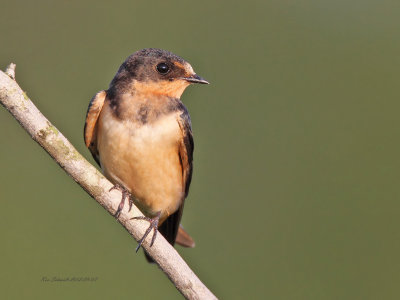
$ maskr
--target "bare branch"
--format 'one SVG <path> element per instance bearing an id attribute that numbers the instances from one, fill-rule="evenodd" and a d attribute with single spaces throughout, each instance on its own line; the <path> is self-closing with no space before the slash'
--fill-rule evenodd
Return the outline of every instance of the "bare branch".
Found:
<path id="1" fill-rule="evenodd" d="M 108 192 L 113 185 L 93 166 L 86 160 L 58 130 L 42 114 L 22 90 L 15 80 L 15 64 L 10 64 L 6 73 L 0 71 L 0 102 L 14 117 L 36 142 L 47 151 L 52 158 L 91 196 L 113 216 L 122 196 L 119 191 Z M 148 240 L 144 242 L 143 246 L 186 299 L 217 299 L 193 272 L 175 250 L 160 234 L 159 234 L 154 244 L 150 249 Z M 146 223 L 130 219 L 134 216 L 143 216 L 135 206 L 129 214 L 126 204 L 118 220 L 125 229 L 137 240 L 143 235 L 147 227 Z"/>
<path id="2" fill-rule="evenodd" d="M 16 64 L 12 63 L 10 63 L 7 67 L 5 72 L 11 79 L 15 80 L 15 72 Z"/>

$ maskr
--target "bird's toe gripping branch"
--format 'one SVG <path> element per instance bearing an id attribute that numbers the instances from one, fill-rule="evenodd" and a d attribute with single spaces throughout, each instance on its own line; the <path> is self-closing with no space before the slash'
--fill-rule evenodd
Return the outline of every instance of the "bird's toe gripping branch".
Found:
<path id="1" fill-rule="evenodd" d="M 108 191 L 110 192 L 115 189 L 120 191 L 122 194 L 121 202 L 120 203 L 115 214 L 114 215 L 115 218 L 118 218 L 123 208 L 125 203 L 125 199 L 128 198 L 129 204 L 129 212 L 130 212 L 132 207 L 133 201 L 132 197 L 128 190 L 122 186 L 118 184 L 116 184 Z"/>
<path id="2" fill-rule="evenodd" d="M 141 239 L 137 242 L 139 243 L 136 249 L 136 253 L 139 250 L 144 241 L 151 231 L 152 230 L 154 231 L 150 245 L 150 247 L 152 246 L 156 238 L 158 230 L 158 225 L 161 213 L 161 211 L 157 213 L 157 214 L 154 218 L 150 218 L 142 216 L 133 218 L 131 219 L 140 220 L 145 220 L 149 222 L 150 224 L 148 228 Z"/>

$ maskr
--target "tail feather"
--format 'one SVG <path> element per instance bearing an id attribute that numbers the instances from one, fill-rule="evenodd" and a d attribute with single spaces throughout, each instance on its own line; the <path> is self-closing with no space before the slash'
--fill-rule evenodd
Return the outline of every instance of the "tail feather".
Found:
<path id="1" fill-rule="evenodd" d="M 191 236 L 186 232 L 182 226 L 181 224 L 179 227 L 177 236 L 175 242 L 180 245 L 184 247 L 190 248 L 194 248 L 195 246 L 195 242 Z"/>
<path id="2" fill-rule="evenodd" d="M 191 236 L 183 229 L 182 225 L 180 225 L 178 229 L 178 230 L 175 242 L 180 245 L 184 247 L 191 248 L 195 247 L 195 242 Z M 154 263 L 154 261 L 147 253 L 146 251 L 145 253 L 144 251 L 146 260 L 150 263 Z M 169 242 L 173 245 L 170 241 Z"/>

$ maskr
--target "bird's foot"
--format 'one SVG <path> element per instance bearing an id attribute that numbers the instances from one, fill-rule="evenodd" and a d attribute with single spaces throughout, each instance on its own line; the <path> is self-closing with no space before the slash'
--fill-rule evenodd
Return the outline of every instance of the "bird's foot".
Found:
<path id="1" fill-rule="evenodd" d="M 139 243 L 136 249 L 136 253 L 139 250 L 146 237 L 148 236 L 152 229 L 154 231 L 150 245 L 151 248 L 156 238 L 158 230 L 158 225 L 160 217 L 161 211 L 157 213 L 157 214 L 154 218 L 150 218 L 142 216 L 133 218 L 131 219 L 141 220 L 145 220 L 149 222 L 150 224 L 148 228 L 141 239 L 137 242 Z"/>
<path id="2" fill-rule="evenodd" d="M 131 195 L 127 189 L 122 186 L 118 184 L 116 184 L 108 191 L 110 192 L 115 189 L 120 191 L 122 194 L 121 202 L 120 203 L 115 214 L 114 213 L 114 217 L 118 218 L 123 208 L 125 203 L 125 199 L 128 198 L 129 204 L 129 212 L 130 212 L 132 207 L 133 201 Z"/>

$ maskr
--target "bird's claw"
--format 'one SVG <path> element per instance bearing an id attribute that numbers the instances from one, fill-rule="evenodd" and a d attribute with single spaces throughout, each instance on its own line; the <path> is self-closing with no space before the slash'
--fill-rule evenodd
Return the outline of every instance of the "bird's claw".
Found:
<path id="1" fill-rule="evenodd" d="M 149 222 L 150 224 L 143 236 L 138 242 L 138 245 L 136 249 L 136 253 L 139 250 L 145 239 L 149 234 L 151 231 L 152 230 L 154 231 L 150 245 L 151 248 L 153 245 L 157 235 L 158 229 L 158 225 L 160 217 L 161 212 L 158 212 L 156 216 L 153 218 L 142 216 L 132 218 L 130 219 L 141 220 L 145 220 Z"/>
<path id="2" fill-rule="evenodd" d="M 130 212 L 132 207 L 133 201 L 131 196 L 128 190 L 122 186 L 118 184 L 116 184 L 108 191 L 110 192 L 113 190 L 119 190 L 122 194 L 121 202 L 119 204 L 116 212 L 114 215 L 115 218 L 118 218 L 123 208 L 125 203 L 125 199 L 128 198 L 129 202 L 129 212 Z"/>

